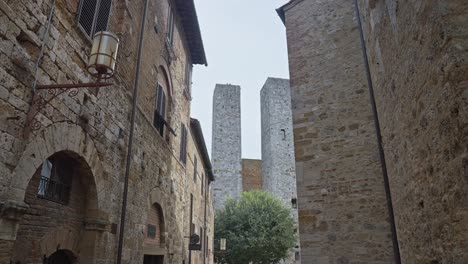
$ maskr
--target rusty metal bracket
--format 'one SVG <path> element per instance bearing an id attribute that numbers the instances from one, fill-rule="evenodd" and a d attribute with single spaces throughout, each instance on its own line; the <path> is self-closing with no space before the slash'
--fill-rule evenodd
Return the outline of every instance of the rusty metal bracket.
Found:
<path id="1" fill-rule="evenodd" d="M 68 92 L 68 97 L 74 97 L 78 94 L 79 88 L 104 87 L 113 85 L 111 83 L 97 82 L 95 83 L 64 84 L 40 85 L 37 86 L 37 92 L 33 96 L 31 106 L 26 118 L 24 131 L 23 136 L 26 140 L 28 138 L 32 131 L 37 130 L 41 128 L 41 122 L 35 119 L 38 114 L 53 100 L 57 97 L 63 94 Z M 40 92 L 44 90 L 47 92 Z"/>

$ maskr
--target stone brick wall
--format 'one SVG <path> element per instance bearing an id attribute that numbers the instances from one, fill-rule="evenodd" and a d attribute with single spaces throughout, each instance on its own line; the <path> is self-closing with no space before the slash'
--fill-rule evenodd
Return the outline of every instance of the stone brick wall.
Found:
<path id="1" fill-rule="evenodd" d="M 242 168 L 241 161 L 241 121 L 240 98 L 240 86 L 225 84 L 227 85 L 217 84 L 215 88 L 213 99 L 213 112 L 212 143 L 212 159 L 213 171 L 215 176 L 214 191 L 214 204 L 216 210 L 222 209 L 225 201 L 228 195 L 237 200 L 242 192 L 242 177 L 241 172 Z"/>
<path id="2" fill-rule="evenodd" d="M 261 190 L 263 186 L 262 181 L 262 160 L 244 159 L 242 159 L 242 191 L 259 190 Z"/>
<path id="3" fill-rule="evenodd" d="M 187 163 L 186 182 L 186 194 L 189 199 L 192 194 L 194 198 L 193 202 L 192 221 L 195 227 L 194 232 L 200 236 L 200 242 L 202 246 L 202 251 L 192 251 L 192 264 L 203 264 L 203 258 L 206 257 L 206 264 L 214 263 L 213 258 L 212 242 L 214 237 L 214 221 L 213 214 L 208 212 L 213 212 L 213 199 L 212 192 L 210 192 L 211 185 L 208 178 L 207 171 L 207 165 L 203 161 L 200 146 L 197 145 L 191 130 L 190 131 L 187 150 L 188 156 Z M 190 203 L 188 203 L 185 212 L 186 212 L 187 226 L 186 231 L 188 235 L 190 231 L 189 219 L 190 217 Z M 208 235 L 208 242 L 207 255 L 204 255 L 205 245 L 205 240 Z M 194 163 L 195 158 L 197 161 L 197 168 L 195 172 Z M 203 231 L 203 234 L 200 233 L 200 227 Z M 206 220 L 205 217 L 205 209 L 206 211 Z M 202 183 L 203 185 L 203 193 L 202 190 Z"/>
<path id="4" fill-rule="evenodd" d="M 403 263 L 468 263 L 468 238 L 468 151 L 467 146 L 468 132 L 468 2 L 463 0 L 441 1 L 407 1 L 384 0 L 380 1 L 359 1 L 381 127 L 395 212 L 397 232 Z"/>
<path id="5" fill-rule="evenodd" d="M 91 209 L 96 227 L 80 236 L 91 246 L 82 251 L 92 252 L 92 262 L 97 263 L 115 263 L 116 250 L 118 234 L 114 229 L 118 230 L 122 200 L 123 180 L 130 122 L 131 105 L 141 18 L 144 1 L 113 1 L 108 30 L 119 34 L 121 42 L 117 62 L 116 74 L 112 86 L 99 89 L 97 96 L 88 89 L 82 89 L 73 97 L 64 94 L 59 96 L 40 112 L 36 119 L 42 125 L 25 140 L 23 133 L 26 115 L 30 108 L 32 84 L 34 80 L 34 65 L 38 57 L 51 1 L 36 1 L 22 0 L 16 1 L 0 0 L 0 205 L 4 206 L 9 201 L 30 206 L 24 217 L 31 215 L 34 207 L 25 197 L 26 188 L 32 176 L 46 158 L 58 151 L 68 150 L 86 161 L 92 172 L 93 187 L 88 190 L 96 201 Z M 180 17 L 176 16 L 172 59 L 168 59 L 165 46 L 168 0 L 149 1 L 148 17 L 140 76 L 140 84 L 133 155 L 130 174 L 126 223 L 124 238 L 123 263 L 142 263 L 144 252 L 145 227 L 150 206 L 156 202 L 161 205 L 165 221 L 167 234 L 164 252 L 167 263 L 180 263 L 188 257 L 186 241 L 187 214 L 186 175 L 191 175 L 190 170 L 179 161 L 180 141 L 180 127 L 183 122 L 188 128 L 190 111 L 190 101 L 183 93 L 185 86 L 185 67 L 189 53 Z M 57 0 L 49 37 L 38 73 L 38 84 L 91 82 L 96 81 L 86 74 L 85 67 L 91 47 L 90 42 L 76 26 L 77 0 L 71 1 Z M 163 68 L 170 77 L 169 124 L 179 133 L 162 138 L 153 126 L 154 101 L 158 74 Z M 0 245 L 12 245 L 12 240 L 3 240 L 7 224 L 14 221 L 1 215 L 0 224 Z M 4 253 L 1 249 L 0 259 L 12 259 L 12 253 Z M 155 16 L 159 22 L 157 33 L 154 28 Z M 15 232 L 10 232 L 8 238 L 12 238 Z M 23 218 L 15 215 L 19 222 Z"/>
<path id="6" fill-rule="evenodd" d="M 296 166 L 302 263 L 394 263 L 383 181 L 378 152 L 362 57 L 352 1 L 339 0 L 325 1 L 305 1 L 297 0 L 284 7 L 285 11 L 289 58 Z"/>
<path id="7" fill-rule="evenodd" d="M 261 90 L 261 114 L 262 146 L 262 167 L 263 189 L 268 191 L 279 197 L 290 210 L 291 208 L 292 216 L 297 222 L 298 218 L 297 206 L 293 207 L 292 200 L 297 199 L 296 176 L 295 168 L 294 147 L 293 130 L 290 89 L 289 80 L 269 77 Z M 300 261 L 295 259 L 295 253 L 283 263 L 300 263 Z"/>

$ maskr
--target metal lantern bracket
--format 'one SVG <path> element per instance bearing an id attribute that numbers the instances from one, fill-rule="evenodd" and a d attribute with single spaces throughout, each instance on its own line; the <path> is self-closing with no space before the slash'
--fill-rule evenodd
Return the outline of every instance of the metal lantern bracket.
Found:
<path id="1" fill-rule="evenodd" d="M 91 88 L 104 87 L 114 85 L 111 83 L 98 82 L 92 83 L 65 84 L 38 85 L 32 101 L 31 107 L 26 118 L 24 134 L 24 138 L 28 138 L 31 132 L 31 131 L 41 129 L 41 122 L 35 119 L 38 114 L 53 100 L 57 97 L 63 94 L 68 92 L 68 97 L 74 97 L 77 95 L 80 88 Z M 46 91 L 45 93 L 41 93 L 42 89 Z"/>
<path id="2" fill-rule="evenodd" d="M 60 95 L 68 92 L 68 97 L 75 97 L 78 93 L 78 89 L 83 88 L 93 88 L 109 86 L 113 84 L 100 81 L 104 79 L 109 79 L 113 77 L 115 73 L 115 67 L 119 42 L 118 37 L 110 32 L 102 31 L 95 33 L 89 61 L 86 69 L 93 77 L 97 77 L 97 82 L 91 83 L 67 84 L 60 84 L 38 85 L 34 81 L 33 90 L 33 98 L 31 106 L 27 116 L 24 132 L 24 138 L 28 138 L 32 130 L 38 130 L 41 126 L 41 122 L 36 120 L 35 117 L 53 100 Z M 41 90 L 47 90 L 47 93 L 40 93 Z"/>

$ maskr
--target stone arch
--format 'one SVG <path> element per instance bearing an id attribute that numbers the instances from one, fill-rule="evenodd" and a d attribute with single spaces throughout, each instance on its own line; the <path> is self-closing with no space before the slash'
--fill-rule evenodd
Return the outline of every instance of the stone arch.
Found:
<path id="1" fill-rule="evenodd" d="M 164 76 L 166 83 L 167 81 L 168 96 L 169 96 L 171 100 L 170 99 L 171 104 L 173 100 L 173 88 L 171 75 L 169 69 L 168 71 L 168 67 L 165 65 L 161 64 L 161 66 L 160 64 L 157 70 L 159 74 L 160 73 Z M 158 81 L 159 83 L 159 80 Z"/>
<path id="2" fill-rule="evenodd" d="M 167 238 L 167 221 L 166 217 L 168 216 L 167 207 L 161 190 L 158 186 L 151 191 L 149 198 L 149 201 L 148 208 L 151 208 L 155 206 L 161 212 L 162 216 L 162 237 L 161 241 L 163 245 L 168 243 Z"/>
<path id="3" fill-rule="evenodd" d="M 102 215 L 101 211 L 105 210 L 103 193 L 104 187 L 103 169 L 98 154 L 97 150 L 90 136 L 79 126 L 75 124 L 69 124 L 65 122 L 59 123 L 55 123 L 43 130 L 35 134 L 33 138 L 28 143 L 14 171 L 8 194 L 7 199 L 21 203 L 24 201 L 26 188 L 34 174 L 46 159 L 56 153 L 63 151 L 71 152 L 80 157 L 87 165 L 90 169 L 95 188 L 94 192 L 96 201 L 90 202 L 96 204 L 96 208 L 90 208 L 90 210 L 95 210 L 96 214 Z"/>

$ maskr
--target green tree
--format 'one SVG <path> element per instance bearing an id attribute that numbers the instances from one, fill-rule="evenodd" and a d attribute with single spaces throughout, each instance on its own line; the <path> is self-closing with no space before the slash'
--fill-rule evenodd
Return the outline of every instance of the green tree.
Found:
<path id="1" fill-rule="evenodd" d="M 226 201 L 224 210 L 216 212 L 215 221 L 215 238 L 217 242 L 217 250 L 215 257 L 217 263 L 236 264 L 274 264 L 285 258 L 291 253 L 291 249 L 295 246 L 296 238 L 294 230 L 295 226 L 294 220 L 291 216 L 291 211 L 284 206 L 281 200 L 269 193 L 261 191 L 251 191 L 249 192 L 244 192 L 238 201 L 231 199 Z M 219 252 L 219 239 L 226 238 L 226 252 Z"/>

